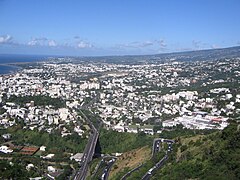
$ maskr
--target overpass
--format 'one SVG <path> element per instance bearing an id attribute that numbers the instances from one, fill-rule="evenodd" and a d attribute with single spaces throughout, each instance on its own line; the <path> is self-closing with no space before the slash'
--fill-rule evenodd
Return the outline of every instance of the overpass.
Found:
<path id="1" fill-rule="evenodd" d="M 99 133 L 95 126 L 93 124 L 84 113 L 80 110 L 80 112 L 85 121 L 88 123 L 91 129 L 91 134 L 90 134 L 88 142 L 84 150 L 82 159 L 81 160 L 80 166 L 79 170 L 75 173 L 74 180 L 85 180 L 87 176 L 88 168 L 89 163 L 92 161 L 94 155 L 97 142 L 98 141 Z"/>

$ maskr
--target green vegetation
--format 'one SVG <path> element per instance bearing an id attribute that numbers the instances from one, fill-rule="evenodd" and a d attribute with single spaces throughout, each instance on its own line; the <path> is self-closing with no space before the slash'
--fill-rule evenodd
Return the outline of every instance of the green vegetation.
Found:
<path id="1" fill-rule="evenodd" d="M 56 178 L 58 180 L 65 180 L 70 178 L 68 177 L 72 174 L 72 170 L 70 166 L 68 164 L 65 168 L 64 166 L 64 170 L 63 173 Z"/>
<path id="2" fill-rule="evenodd" d="M 90 163 L 89 168 L 90 166 L 89 171 L 90 169 L 90 173 L 92 176 L 95 172 L 96 168 L 97 167 L 101 160 L 101 158 L 97 158 L 93 159 Z"/>
<path id="3" fill-rule="evenodd" d="M 151 147 L 153 142 L 154 136 L 149 136 L 143 133 L 134 134 L 130 133 L 120 133 L 116 131 L 111 130 L 101 129 L 100 132 L 100 144 L 102 149 L 102 153 L 103 153 L 125 152 L 142 147 L 146 145 L 150 147 Z M 163 131 L 164 132 L 160 134 L 160 137 L 169 139 L 176 138 L 181 136 L 190 137 L 194 136 L 198 134 L 207 134 L 215 132 L 216 131 L 210 130 L 195 130 L 183 129 L 182 126 L 177 126 L 175 128 Z M 136 172 L 131 175 L 130 179 L 141 179 L 142 176 L 161 159 L 164 155 L 163 151 L 162 153 L 160 153 L 152 160 L 144 161 L 147 163 Z M 124 174 L 127 170 L 121 169 L 123 170 L 118 172 L 118 173 L 114 175 L 114 179 L 120 179 Z"/>
<path id="4" fill-rule="evenodd" d="M 218 132 L 211 130 L 192 130 L 184 129 L 180 126 L 176 126 L 178 127 L 172 129 L 169 131 L 163 131 L 163 133 L 159 136 L 170 139 L 175 138 L 179 139 L 179 137 L 186 138 L 190 138 L 194 139 L 196 137 L 208 137 L 208 136 L 212 137 L 212 134 L 218 134 Z M 146 161 L 146 163 L 137 171 L 132 173 L 130 177 L 127 178 L 130 179 L 141 179 L 145 173 L 157 163 L 165 154 L 162 150 L 161 152 L 156 155 L 153 159 Z M 179 158 L 186 158 L 191 157 L 190 156 L 189 150 L 185 143 L 180 146 L 180 147 L 175 144 L 173 146 L 174 150 L 173 151 L 173 155 L 170 155 L 169 161 L 171 162 L 176 161 L 177 155 L 177 149 L 179 148 L 182 153 L 183 150 L 184 154 L 183 157 Z M 197 170 L 198 167 L 199 169 L 199 159 L 197 162 L 195 161 L 188 164 L 186 163 L 187 168 L 183 168 L 179 173 L 181 173 L 181 171 L 187 171 L 186 173 L 189 173 L 187 167 L 191 170 Z M 192 140 L 188 142 L 193 146 L 201 146 L 202 142 L 200 140 L 196 140 L 194 143 Z M 119 179 L 123 176 L 125 171 L 119 171 L 114 177 L 115 179 Z M 158 171 L 160 172 L 153 178 L 157 179 L 161 178 L 161 175 L 162 171 Z M 182 176 L 177 175 L 176 174 L 175 179 L 179 179 L 180 176 L 181 178 L 180 179 L 187 179 Z M 171 169 L 171 167 L 166 174 L 172 174 Z M 170 175 L 165 178 L 167 179 L 173 179 Z M 196 153 L 191 155 L 193 157 L 198 157 Z M 193 178 L 196 178 L 200 175 L 198 174 Z M 188 176 L 185 177 L 189 178 Z M 165 149 L 167 148 L 166 146 Z"/>
<path id="5" fill-rule="evenodd" d="M 143 133 L 134 134 L 132 133 L 124 133 L 111 130 L 107 130 L 102 128 L 100 131 L 100 144 L 102 149 L 102 153 L 109 153 L 124 152 L 141 147 L 148 145 L 151 146 L 154 138 L 153 136 L 147 135 Z"/>
<path id="6" fill-rule="evenodd" d="M 131 170 L 129 167 L 126 167 L 124 168 L 114 176 L 115 177 L 111 179 L 119 180 L 127 173 Z"/>
<path id="7" fill-rule="evenodd" d="M 175 151 L 171 156 L 167 164 L 155 175 L 153 179 L 240 179 L 240 133 L 237 127 L 239 125 L 233 120 L 230 125 L 225 129 L 221 132 L 217 132 L 207 135 L 197 136 L 190 138 L 180 138 L 176 146 Z"/>
<path id="8" fill-rule="evenodd" d="M 206 130 L 196 130 L 188 129 L 184 129 L 182 125 L 177 125 L 176 127 L 170 128 L 167 130 L 162 131 L 162 132 L 159 136 L 162 138 L 172 139 L 182 136 L 188 137 L 193 136 L 199 134 L 208 134 L 218 131 L 216 130 L 211 129 L 213 130 L 204 129 Z"/>
<path id="9" fill-rule="evenodd" d="M 14 156 L 11 161 L 5 160 L 0 160 L 0 178 L 3 179 L 23 179 L 23 180 L 35 177 L 38 177 L 43 175 L 47 172 L 46 170 L 47 166 L 52 165 L 57 168 L 59 172 L 63 172 L 55 179 L 59 180 L 63 180 L 68 179 L 68 178 L 72 173 L 72 169 L 69 164 L 57 163 L 53 163 L 52 161 L 49 165 L 48 163 L 50 162 L 40 160 L 39 158 L 32 156 Z M 35 165 L 34 166 L 28 170 L 26 170 L 26 166 L 31 163 Z"/>
<path id="10" fill-rule="evenodd" d="M 40 95 L 38 96 L 26 96 L 22 97 L 12 96 L 6 101 L 11 102 L 13 102 L 19 105 L 23 106 L 27 103 L 31 103 L 29 102 L 34 101 L 34 105 L 39 106 L 45 106 L 50 105 L 56 108 L 60 108 L 65 107 L 65 101 L 59 98 L 52 98 L 48 96 L 44 96 Z"/>
<path id="11" fill-rule="evenodd" d="M 84 152 L 83 151 L 87 142 L 87 139 L 83 139 L 76 133 L 63 137 L 61 136 L 60 131 L 56 130 L 51 133 L 35 130 L 23 129 L 20 125 L 16 125 L 7 129 L 1 130 L 0 134 L 9 133 L 12 135 L 12 143 L 16 145 L 35 146 L 46 146 L 46 152 L 39 151 L 32 156 L 18 154 L 18 150 L 15 149 L 14 153 L 9 157 L 9 155 L 1 154 L 2 157 L 6 156 L 8 158 L 10 158 L 14 165 L 10 165 L 8 160 L 4 160 L 0 161 L 0 179 L 29 179 L 29 177 L 36 177 L 45 174 L 48 165 L 53 165 L 62 172 L 60 176 L 56 179 L 67 179 L 72 173 L 72 169 L 70 163 L 74 168 L 78 168 L 78 164 L 76 162 L 69 159 L 70 153 Z M 54 158 L 49 160 L 44 160 L 40 158 L 40 155 L 45 155 L 49 153 L 55 154 Z M 26 167 L 30 162 L 36 166 L 31 170 L 26 172 Z"/>
<path id="12" fill-rule="evenodd" d="M 68 152 L 74 153 L 79 152 L 83 152 L 85 146 L 87 141 L 87 139 L 85 139 L 81 138 L 78 134 L 74 133 L 72 135 L 64 136 L 66 137 L 61 137 L 60 133 L 56 131 L 50 134 L 46 132 L 34 130 L 23 129 L 22 130 L 20 126 L 15 126 L 7 129 L 7 133 L 11 133 L 12 137 L 12 140 L 16 143 L 20 145 L 28 144 L 32 145 L 41 146 L 43 145 L 47 147 L 48 152 L 60 154 L 58 155 L 64 155 L 61 153 Z"/>
<path id="13" fill-rule="evenodd" d="M 20 163 L 13 161 L 11 165 L 10 162 L 9 162 L 5 160 L 0 160 L 0 178 L 3 179 L 17 179 L 22 180 L 29 179 L 31 177 L 36 177 L 40 175 L 37 172 L 33 170 L 27 171 L 25 167 L 26 164 Z"/>
<path id="14" fill-rule="evenodd" d="M 0 107 L 0 115 L 6 112 L 6 110 L 4 108 Z"/>

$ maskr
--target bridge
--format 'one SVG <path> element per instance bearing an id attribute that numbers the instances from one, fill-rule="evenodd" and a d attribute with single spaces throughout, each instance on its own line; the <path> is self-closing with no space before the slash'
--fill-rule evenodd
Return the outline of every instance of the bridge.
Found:
<path id="1" fill-rule="evenodd" d="M 91 162 L 95 153 L 96 143 L 97 145 L 99 134 L 98 129 L 96 129 L 96 128 L 93 124 L 84 113 L 80 110 L 80 112 L 85 121 L 88 123 L 91 129 L 91 134 L 90 134 L 88 142 L 84 150 L 83 155 L 80 166 L 79 170 L 75 173 L 74 180 L 85 180 L 87 176 L 88 168 L 89 163 Z"/>

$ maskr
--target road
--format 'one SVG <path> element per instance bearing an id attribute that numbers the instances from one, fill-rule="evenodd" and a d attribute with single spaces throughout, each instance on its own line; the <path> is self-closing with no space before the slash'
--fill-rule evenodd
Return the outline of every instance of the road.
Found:
<path id="1" fill-rule="evenodd" d="M 149 180 L 153 173 L 154 172 L 156 172 L 156 170 L 161 168 L 164 164 L 166 160 L 167 162 L 168 156 L 168 154 L 173 150 L 172 147 L 172 146 L 174 142 L 173 140 L 165 139 L 156 139 L 158 140 L 154 141 L 154 146 L 155 146 L 153 150 L 156 152 L 156 151 L 160 151 L 160 142 L 164 142 L 168 144 L 168 149 L 166 151 L 166 155 L 157 163 L 150 169 L 149 170 L 142 178 L 142 180 Z"/>
<path id="2" fill-rule="evenodd" d="M 157 138 L 159 139 L 154 139 L 152 150 L 152 157 L 155 157 L 153 156 L 161 150 L 160 144 L 162 140 L 163 139 Z"/>
<path id="3" fill-rule="evenodd" d="M 154 139 L 152 147 L 152 155 L 151 159 L 155 157 L 153 156 L 162 149 L 160 149 L 160 144 L 162 140 L 161 138 L 156 138 L 158 139 Z M 128 177 L 135 171 L 139 170 L 145 163 L 142 164 L 135 168 L 130 171 L 124 175 L 121 179 L 122 180 L 126 180 L 127 178 Z"/>
<path id="4" fill-rule="evenodd" d="M 107 165 L 104 169 L 103 173 L 102 174 L 101 180 L 107 180 L 108 178 L 111 167 L 112 167 L 116 160 L 115 156 L 113 159 L 112 157 L 112 159 L 108 161 Z"/>
<path id="5" fill-rule="evenodd" d="M 92 123 L 80 109 L 80 112 L 83 116 L 85 120 L 86 120 L 90 127 L 92 132 L 91 133 L 89 137 L 89 139 L 87 145 L 84 150 L 83 156 L 81 162 L 79 170 L 77 171 L 75 175 L 74 180 L 85 180 L 87 175 L 88 170 L 88 166 L 94 155 L 95 151 L 95 149 L 99 134 L 98 130 L 96 129 Z"/>
<path id="6" fill-rule="evenodd" d="M 126 180 L 129 175 L 130 177 L 131 173 L 133 173 L 135 171 L 139 170 L 144 164 L 142 164 L 137 167 L 133 169 L 124 175 L 121 179 L 122 180 Z"/>
<path id="7" fill-rule="evenodd" d="M 110 172 L 110 170 L 112 166 L 115 162 L 117 158 L 118 157 L 112 156 L 106 155 L 108 156 L 104 156 L 97 166 L 97 168 L 95 170 L 94 174 L 92 176 L 93 179 L 94 177 L 99 179 L 106 180 L 107 180 Z M 100 172 L 100 170 L 102 171 L 101 176 L 102 177 L 95 177 L 98 171 Z M 102 165 L 105 164 L 107 165 Z"/>

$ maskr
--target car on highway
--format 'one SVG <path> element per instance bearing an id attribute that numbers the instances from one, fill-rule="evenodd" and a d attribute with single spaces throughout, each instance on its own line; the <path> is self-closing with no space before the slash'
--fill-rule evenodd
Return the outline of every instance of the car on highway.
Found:
<path id="1" fill-rule="evenodd" d="M 105 178 L 105 173 L 103 173 L 101 177 L 101 180 L 104 180 Z"/>
<path id="2" fill-rule="evenodd" d="M 152 167 L 150 170 L 149 168 L 148 174 L 150 174 L 151 176 L 153 169 Z"/>

